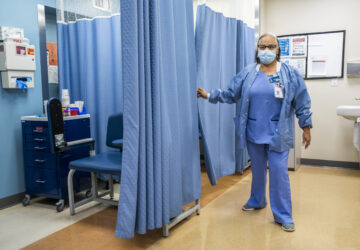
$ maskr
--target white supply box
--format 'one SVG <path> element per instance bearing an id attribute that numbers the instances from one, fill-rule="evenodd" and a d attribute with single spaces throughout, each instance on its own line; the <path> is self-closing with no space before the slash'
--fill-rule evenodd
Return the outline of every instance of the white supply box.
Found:
<path id="1" fill-rule="evenodd" d="M 24 38 L 24 29 L 19 28 L 15 28 L 11 27 L 0 26 L 0 40 L 5 40 L 6 38 L 10 38 L 19 39 Z"/>
<path id="2" fill-rule="evenodd" d="M 18 43 L 10 42 L 5 42 L 0 45 L 0 71 L 14 70 L 29 71 L 36 71 L 35 56 L 35 49 L 33 45 L 22 44 Z"/>
<path id="3" fill-rule="evenodd" d="M 25 43 L 11 42 L 8 41 L 0 44 L 0 66 L 2 85 L 3 88 L 22 88 L 17 84 L 20 83 L 23 88 L 25 83 L 26 88 L 34 88 L 34 73 L 32 73 L 36 70 L 35 55 L 35 50 L 34 46 Z"/>
<path id="4" fill-rule="evenodd" d="M 36 70 L 35 55 L 35 47 L 29 44 L 29 39 L 24 38 L 24 30 L 20 28 L 16 28 L 10 27 L 0 26 L 0 41 L 3 41 L 0 44 L 0 67 L 2 87 L 5 88 L 15 88 L 23 90 L 27 88 L 34 88 L 34 71 Z"/>
<path id="5" fill-rule="evenodd" d="M 25 38 L 5 38 L 3 42 L 6 43 L 6 42 L 17 43 L 24 44 L 28 45 L 29 43 L 29 39 Z"/>
<path id="6" fill-rule="evenodd" d="M 5 71 L 1 73 L 2 87 L 5 88 L 18 88 L 18 85 L 17 80 L 19 80 L 27 84 L 27 88 L 34 88 L 34 73 L 30 71 Z"/>

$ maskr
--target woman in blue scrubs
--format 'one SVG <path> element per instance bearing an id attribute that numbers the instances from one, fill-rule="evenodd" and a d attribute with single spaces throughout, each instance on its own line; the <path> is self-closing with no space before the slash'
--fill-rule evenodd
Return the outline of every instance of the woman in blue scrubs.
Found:
<path id="1" fill-rule="evenodd" d="M 239 148 L 247 147 L 251 160 L 252 178 L 251 194 L 249 199 L 242 209 L 248 211 L 265 208 L 267 202 L 266 197 L 267 163 L 269 167 L 269 178 L 270 202 L 275 222 L 281 224 L 283 230 L 290 232 L 295 230 L 295 225 L 292 216 L 292 210 L 290 186 L 287 166 L 289 149 L 293 147 L 294 141 L 293 134 L 294 112 L 298 120 L 299 125 L 303 130 L 303 141 L 306 149 L 310 144 L 311 139 L 310 130 L 312 124 L 310 107 L 311 103 L 304 81 L 298 71 L 288 65 L 279 62 L 280 54 L 279 42 L 276 36 L 271 34 L 263 34 L 258 41 L 256 55 L 257 63 L 248 66 L 233 78 L 229 86 L 225 89 L 215 89 L 207 93 L 203 88 L 198 88 L 197 96 L 208 100 L 212 103 L 231 103 L 240 102 L 240 114 L 234 118 L 236 131 L 239 138 Z"/>

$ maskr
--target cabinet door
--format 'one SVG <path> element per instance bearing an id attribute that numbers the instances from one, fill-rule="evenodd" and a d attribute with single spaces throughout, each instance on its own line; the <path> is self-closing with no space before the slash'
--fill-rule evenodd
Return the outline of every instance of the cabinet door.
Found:
<path id="1" fill-rule="evenodd" d="M 90 121 L 89 117 L 84 119 L 68 120 L 64 122 L 65 137 L 66 141 L 73 141 L 91 137 L 90 132 Z"/>

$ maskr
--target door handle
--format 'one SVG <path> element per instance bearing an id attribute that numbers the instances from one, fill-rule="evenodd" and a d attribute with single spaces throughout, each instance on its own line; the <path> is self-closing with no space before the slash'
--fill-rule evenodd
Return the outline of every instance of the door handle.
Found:
<path id="1" fill-rule="evenodd" d="M 35 130 L 37 129 L 33 130 L 33 133 L 43 133 L 43 130 Z"/>
<path id="2" fill-rule="evenodd" d="M 35 147 L 33 148 L 37 151 L 43 151 L 47 148 L 45 147 Z"/>
<path id="3" fill-rule="evenodd" d="M 37 183 L 44 184 L 47 182 L 44 180 L 36 180 L 35 182 Z"/>
<path id="4" fill-rule="evenodd" d="M 33 160 L 37 163 L 45 163 L 46 161 L 47 160 L 38 159 Z"/>

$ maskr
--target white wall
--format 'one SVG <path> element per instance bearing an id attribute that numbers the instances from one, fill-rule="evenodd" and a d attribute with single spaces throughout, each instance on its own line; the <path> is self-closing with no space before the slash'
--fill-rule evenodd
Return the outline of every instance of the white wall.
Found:
<path id="1" fill-rule="evenodd" d="M 338 30 L 346 30 L 345 55 L 345 64 L 344 73 L 346 73 L 346 61 L 360 60 L 360 0 L 261 0 L 260 11 L 260 23 L 261 33 L 268 32 L 272 32 L 278 35 L 313 32 L 318 32 Z M 358 161 L 358 153 L 353 146 L 353 123 L 350 121 L 336 115 L 336 107 L 339 105 L 360 105 L 360 101 L 355 101 L 354 97 L 360 97 L 360 78 L 353 79 L 345 77 L 338 80 L 338 87 L 330 87 L 331 80 L 310 80 L 306 81 L 307 86 L 312 100 L 313 122 L 312 137 L 312 144 L 308 150 L 302 150 L 302 158 L 354 162 Z"/>
<path id="2" fill-rule="evenodd" d="M 194 8 L 194 14 L 196 17 L 196 8 L 198 4 L 203 4 L 204 2 L 208 6 L 213 10 L 217 12 L 220 12 L 224 14 L 224 16 L 239 19 L 245 22 L 249 27 L 254 28 L 255 26 L 255 7 L 257 0 L 200 0 L 193 0 Z"/>

